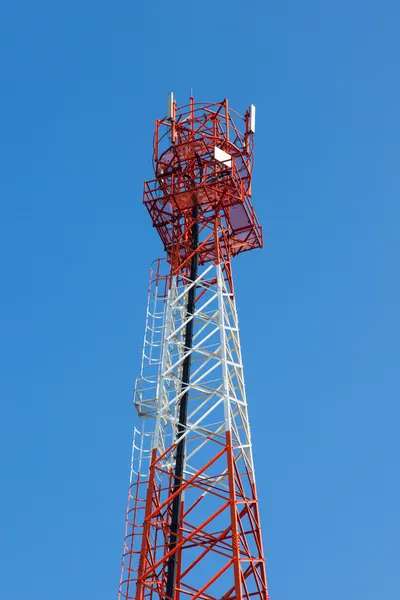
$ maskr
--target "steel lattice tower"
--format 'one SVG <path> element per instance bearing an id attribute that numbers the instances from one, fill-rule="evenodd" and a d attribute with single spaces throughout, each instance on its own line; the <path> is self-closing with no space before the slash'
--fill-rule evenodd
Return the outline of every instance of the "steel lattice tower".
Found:
<path id="1" fill-rule="evenodd" d="M 192 97 L 188 106 L 178 107 L 170 93 L 166 118 L 156 121 L 153 158 L 155 178 L 145 183 L 144 202 L 164 245 L 167 258 L 154 261 L 151 274 L 141 373 L 136 385 L 134 401 L 139 417 L 135 429 L 119 600 L 249 600 L 254 597 L 268 600 L 268 595 L 237 315 L 230 260 L 240 253 L 262 246 L 262 231 L 251 203 L 251 181 L 255 124 L 255 106 L 251 106 L 243 118 L 229 108 L 227 99 L 220 103 L 195 103 Z"/>

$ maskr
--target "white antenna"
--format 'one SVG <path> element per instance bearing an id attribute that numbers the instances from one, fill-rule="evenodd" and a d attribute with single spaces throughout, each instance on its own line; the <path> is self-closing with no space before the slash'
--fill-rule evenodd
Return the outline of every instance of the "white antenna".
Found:
<path id="1" fill-rule="evenodd" d="M 215 146 L 214 149 L 214 159 L 224 164 L 226 167 L 231 168 L 232 166 L 232 155 Z"/>
<path id="2" fill-rule="evenodd" d="M 255 133 L 256 115 L 256 109 L 255 105 L 251 104 L 249 109 L 250 115 L 250 120 L 249 129 L 251 133 Z"/>
<path id="3" fill-rule="evenodd" d="M 174 116 L 174 96 L 173 92 L 170 92 L 167 97 L 167 118 L 173 120 Z"/>

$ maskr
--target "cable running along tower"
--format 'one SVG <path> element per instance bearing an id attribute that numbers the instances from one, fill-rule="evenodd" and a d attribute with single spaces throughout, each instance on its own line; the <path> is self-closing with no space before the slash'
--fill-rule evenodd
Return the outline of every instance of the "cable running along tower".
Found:
<path id="1" fill-rule="evenodd" d="M 171 92 L 168 97 L 167 117 L 156 121 L 153 158 L 155 178 L 144 185 L 144 203 L 164 245 L 166 258 L 154 261 L 151 273 L 141 372 L 135 388 L 134 401 L 139 417 L 135 427 L 119 600 L 268 600 L 268 594 L 237 316 L 231 266 L 232 257 L 262 246 L 262 232 L 251 202 L 251 181 L 255 124 L 255 108 L 252 104 L 243 118 L 229 108 L 227 99 L 219 103 L 195 103 L 192 97 L 188 106 L 177 107 Z"/>

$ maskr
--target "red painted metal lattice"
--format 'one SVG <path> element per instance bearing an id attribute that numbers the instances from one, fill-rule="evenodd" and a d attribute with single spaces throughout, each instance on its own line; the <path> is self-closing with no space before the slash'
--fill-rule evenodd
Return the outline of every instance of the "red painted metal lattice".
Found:
<path id="1" fill-rule="evenodd" d="M 253 164 L 253 136 L 250 130 L 250 115 L 248 110 L 244 118 L 228 108 L 228 100 L 215 104 L 195 103 L 192 98 L 190 105 L 177 109 L 174 104 L 172 117 L 156 121 L 153 158 L 155 178 L 144 184 L 144 202 L 175 269 L 182 268 L 188 261 L 192 253 L 190 232 L 193 225 L 192 208 L 195 201 L 198 208 L 197 220 L 199 224 L 202 240 L 197 251 L 200 263 L 230 258 L 242 252 L 262 247 L 262 230 L 251 203 L 251 176 Z M 217 148 L 228 154 L 231 158 L 224 162 L 215 157 Z"/>
<path id="2" fill-rule="evenodd" d="M 136 384 L 135 401 L 143 428 L 135 434 L 119 600 L 269 600 L 241 355 L 238 323 L 231 271 L 231 258 L 243 252 L 262 247 L 262 231 L 251 202 L 251 183 L 253 160 L 254 106 L 242 117 L 229 108 L 227 100 L 214 104 L 193 102 L 178 109 L 171 97 L 169 116 L 156 121 L 153 158 L 155 178 L 145 183 L 144 202 L 163 243 L 169 267 L 167 273 L 162 274 L 162 261 L 157 262 L 151 279 L 141 377 Z"/>

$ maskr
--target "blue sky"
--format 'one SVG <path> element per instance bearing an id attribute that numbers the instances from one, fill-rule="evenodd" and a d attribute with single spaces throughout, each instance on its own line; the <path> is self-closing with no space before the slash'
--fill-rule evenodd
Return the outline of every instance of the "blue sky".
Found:
<path id="1" fill-rule="evenodd" d="M 242 113 L 251 102 L 257 105 L 256 163 L 253 188 L 254 205 L 264 227 L 265 249 L 238 257 L 234 266 L 271 600 L 391 600 L 400 595 L 399 366 L 400 87 L 398 78 L 400 5 L 395 0 L 281 1 L 126 2 L 25 0 L 3 4 L 0 20 L 1 70 L 0 84 L 1 312 L 1 510 L 0 589 L 2 598 L 39 600 L 104 599 L 115 597 L 119 578 L 134 409 L 130 405 L 134 379 L 139 371 L 149 264 L 163 251 L 141 202 L 143 180 L 151 178 L 151 147 L 154 119 L 164 113 L 166 93 L 173 89 L 179 102 L 186 103 L 192 87 L 197 100 L 219 101 L 228 96 L 230 105 Z"/>

